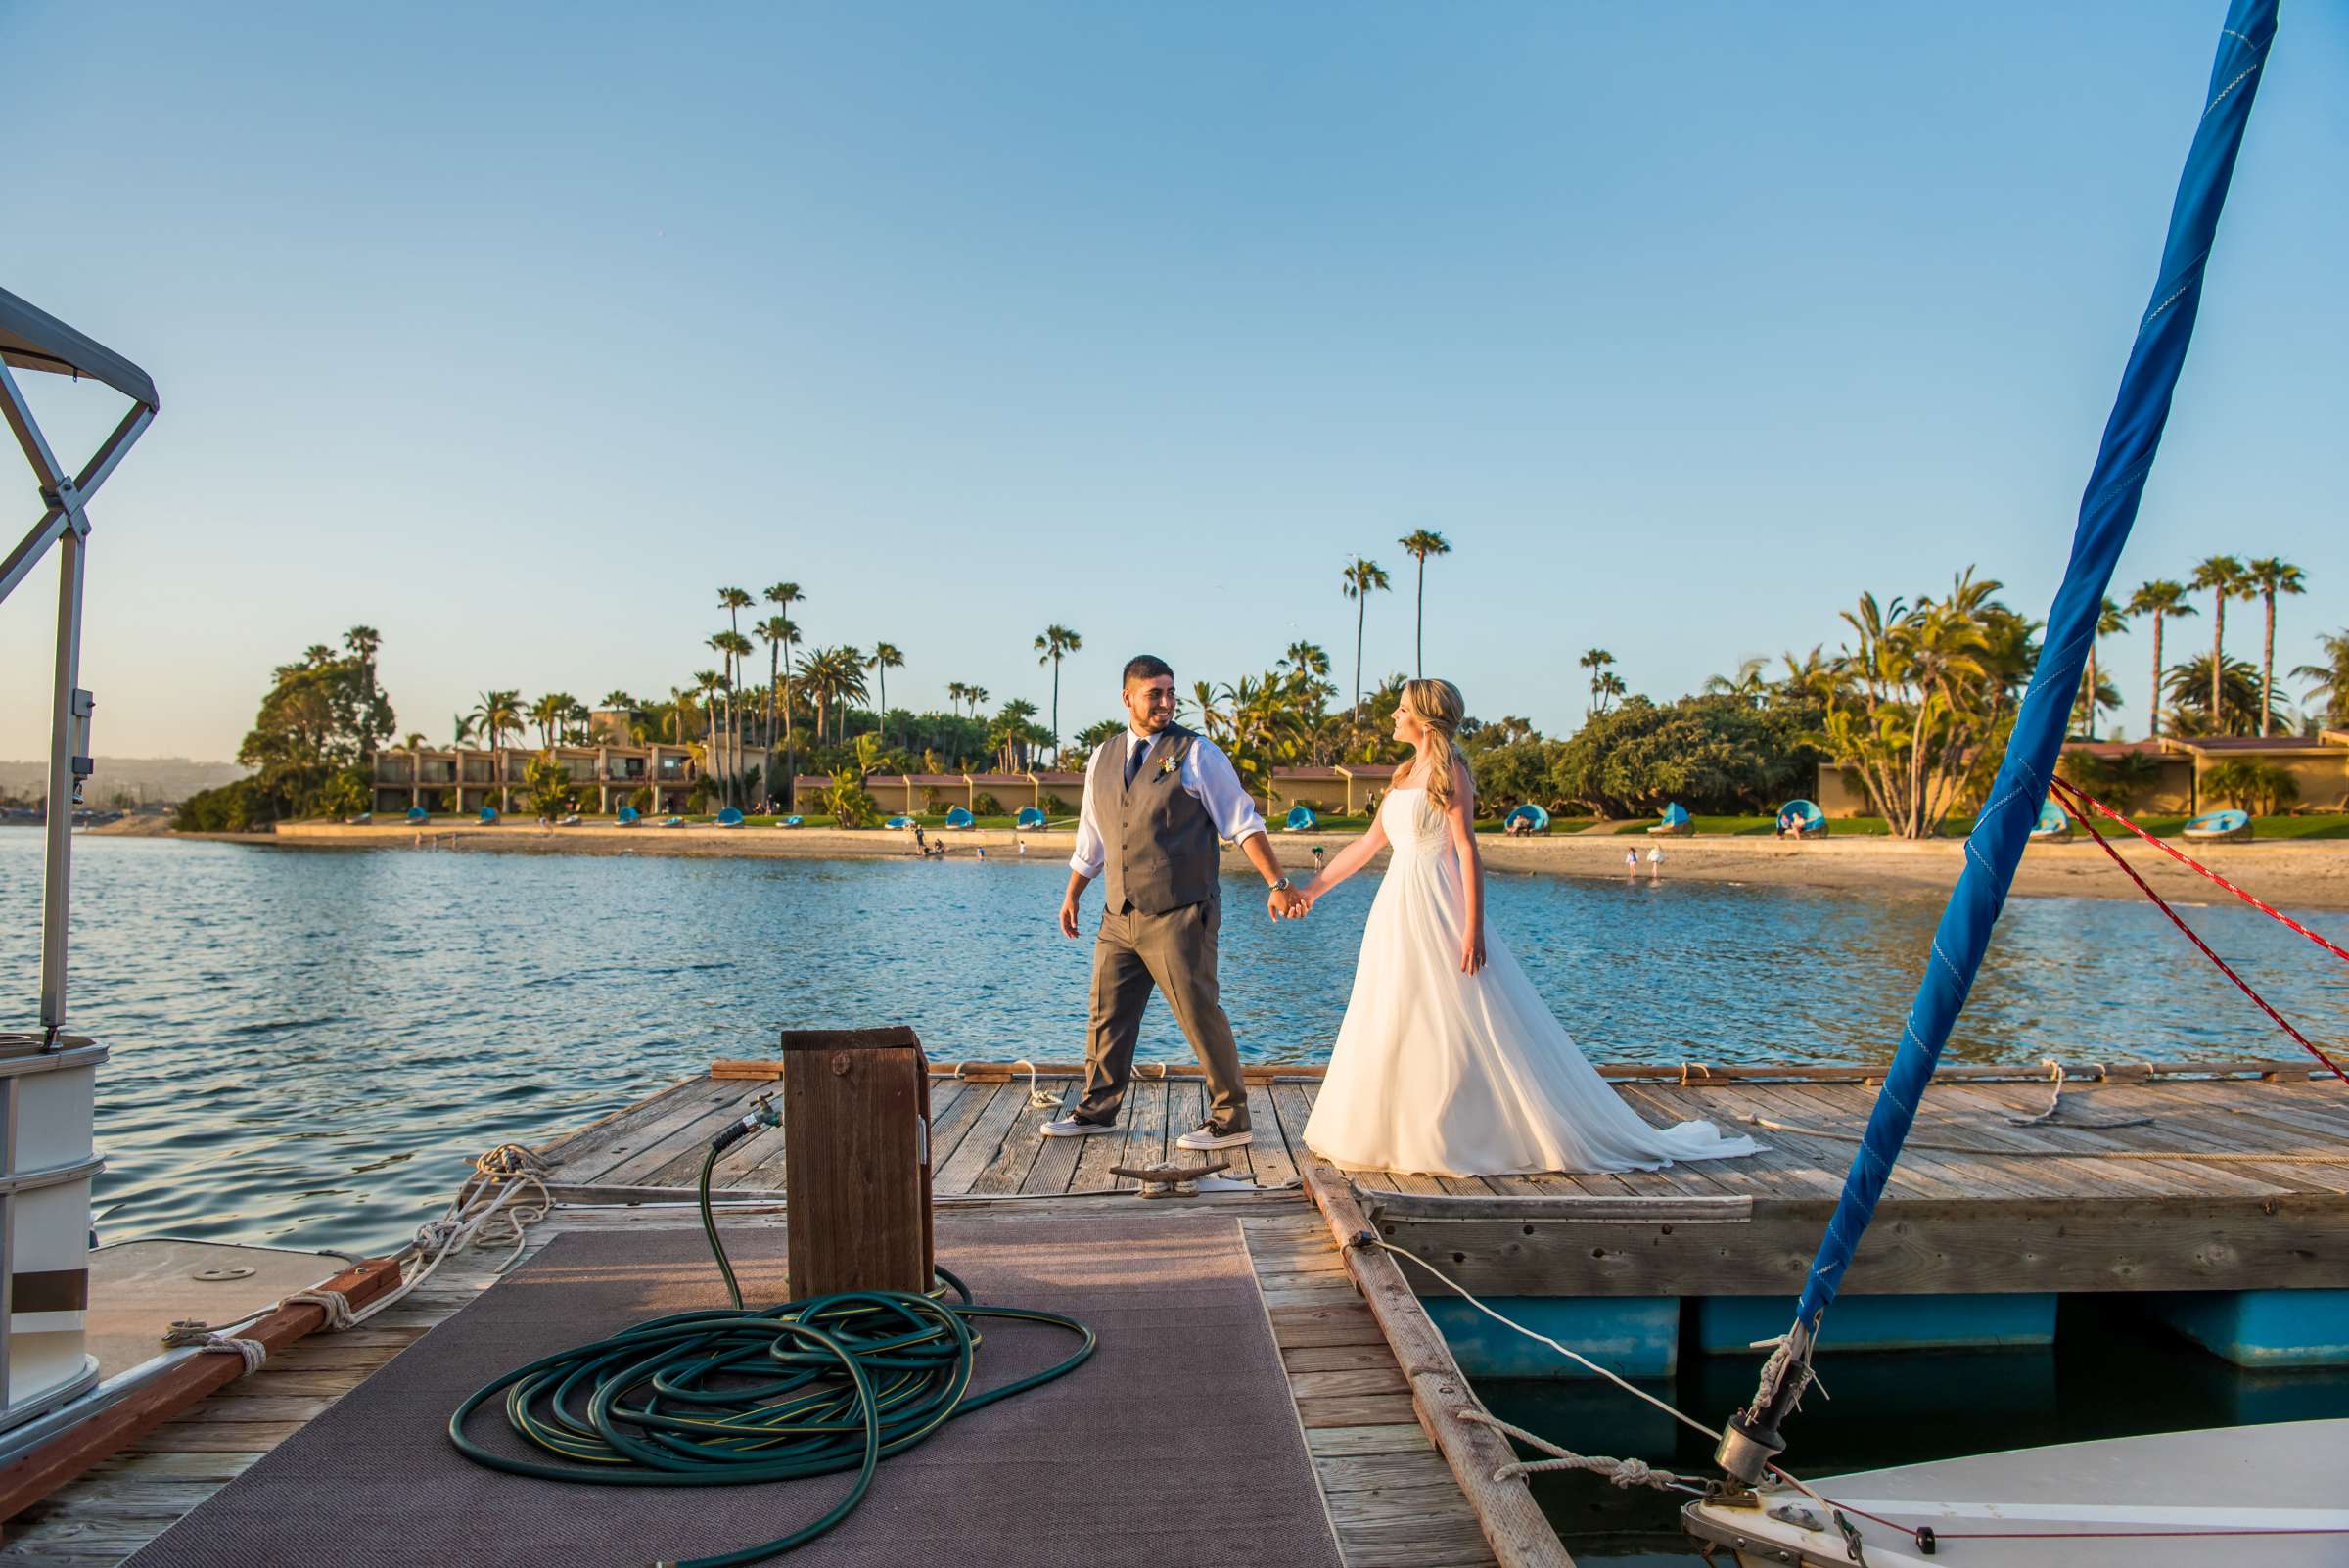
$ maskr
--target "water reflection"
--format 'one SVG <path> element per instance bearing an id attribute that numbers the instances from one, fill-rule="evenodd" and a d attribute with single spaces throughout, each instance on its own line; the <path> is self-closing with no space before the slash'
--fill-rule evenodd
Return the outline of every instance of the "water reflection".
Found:
<path id="1" fill-rule="evenodd" d="M 909 1022 L 941 1060 L 1082 1054 L 1088 948 L 1053 929 L 1064 869 L 1043 859 L 840 862 L 272 851 L 86 837 L 76 843 L 73 1021 L 115 1048 L 101 1081 L 103 1236 L 169 1232 L 355 1248 L 395 1242 L 455 1187 L 473 1154 L 503 1138 L 542 1139 L 726 1056 L 765 1056 L 779 1027 Z M 1491 911 L 1543 992 L 1594 1057 L 1730 1062 L 1777 1058 L 1883 1060 L 1895 1039 L 1940 901 L 1905 892 L 1878 899 L 1754 886 L 1496 877 Z M 2256 1053 L 2289 1046 L 2144 905 L 2088 900 L 2026 899 L 2010 903 L 1950 1054 L 1970 1061 Z M 1243 1051 L 1254 1060 L 1318 1060 L 1343 1012 L 1369 886 L 1349 886 L 1303 925 L 1270 926 L 1249 882 L 1235 881 L 1225 926 L 1224 993 Z M 2188 918 L 2304 1029 L 2343 1017 L 2349 979 L 2310 961 L 2301 940 L 2248 911 L 2211 908 Z M 39 835 L 0 829 L 0 969 L 20 978 L 11 1023 L 32 1017 L 39 877 Z M 1164 1004 L 1154 1004 L 1141 1038 L 1145 1059 L 1188 1057 Z M 2310 923 L 2340 939 L 2349 921 L 2319 914 Z"/>

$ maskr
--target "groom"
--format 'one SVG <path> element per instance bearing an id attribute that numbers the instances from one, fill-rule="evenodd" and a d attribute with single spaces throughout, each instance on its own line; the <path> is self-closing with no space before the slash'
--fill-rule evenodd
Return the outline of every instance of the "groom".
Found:
<path id="1" fill-rule="evenodd" d="M 1128 727 L 1098 747 L 1088 766 L 1072 871 L 1058 918 L 1064 936 L 1078 938 L 1081 895 L 1096 877 L 1105 877 L 1105 906 L 1094 950 L 1085 1091 L 1072 1114 L 1044 1126 L 1045 1136 L 1070 1137 L 1112 1132 L 1128 1081 L 1141 1017 L 1153 987 L 1162 992 L 1206 1071 L 1210 1094 L 1210 1119 L 1176 1140 L 1185 1150 L 1214 1150 L 1251 1142 L 1249 1115 L 1236 1046 L 1219 996 L 1217 940 L 1220 923 L 1220 837 L 1239 844 L 1270 890 L 1269 911 L 1275 919 L 1303 915 L 1306 903 L 1279 868 L 1262 819 L 1224 754 L 1209 740 L 1174 722 L 1174 698 L 1172 667 L 1146 654 L 1127 664 L 1122 684 Z"/>

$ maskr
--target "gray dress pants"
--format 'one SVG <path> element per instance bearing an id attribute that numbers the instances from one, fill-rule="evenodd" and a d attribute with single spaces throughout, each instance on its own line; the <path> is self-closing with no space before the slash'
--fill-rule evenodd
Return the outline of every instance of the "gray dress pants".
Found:
<path id="1" fill-rule="evenodd" d="M 1207 1073 L 1211 1121 L 1219 1131 L 1248 1130 L 1250 1118 L 1237 1050 L 1228 1019 L 1221 1003 L 1217 966 L 1221 900 L 1212 899 L 1160 914 L 1113 910 L 1104 912 L 1094 949 L 1086 1079 L 1077 1114 L 1090 1121 L 1115 1122 L 1128 1084 L 1139 1026 L 1151 990 L 1161 991 Z"/>

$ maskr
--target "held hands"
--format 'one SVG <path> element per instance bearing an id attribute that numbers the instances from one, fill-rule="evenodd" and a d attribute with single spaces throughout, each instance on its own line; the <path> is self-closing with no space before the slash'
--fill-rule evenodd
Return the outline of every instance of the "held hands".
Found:
<path id="1" fill-rule="evenodd" d="M 1267 903 L 1269 917 L 1276 922 L 1283 919 L 1302 919 L 1311 911 L 1313 897 L 1306 888 L 1292 887 L 1269 891 Z"/>

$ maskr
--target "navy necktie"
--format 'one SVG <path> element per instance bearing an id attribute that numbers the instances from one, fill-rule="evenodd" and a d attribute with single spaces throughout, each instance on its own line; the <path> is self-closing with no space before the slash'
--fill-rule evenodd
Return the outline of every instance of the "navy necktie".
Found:
<path id="1" fill-rule="evenodd" d="M 1126 784 L 1129 789 L 1138 774 L 1141 761 L 1149 747 L 1149 741 L 1145 737 L 1137 742 L 1129 742 L 1128 751 L 1125 772 Z"/>

